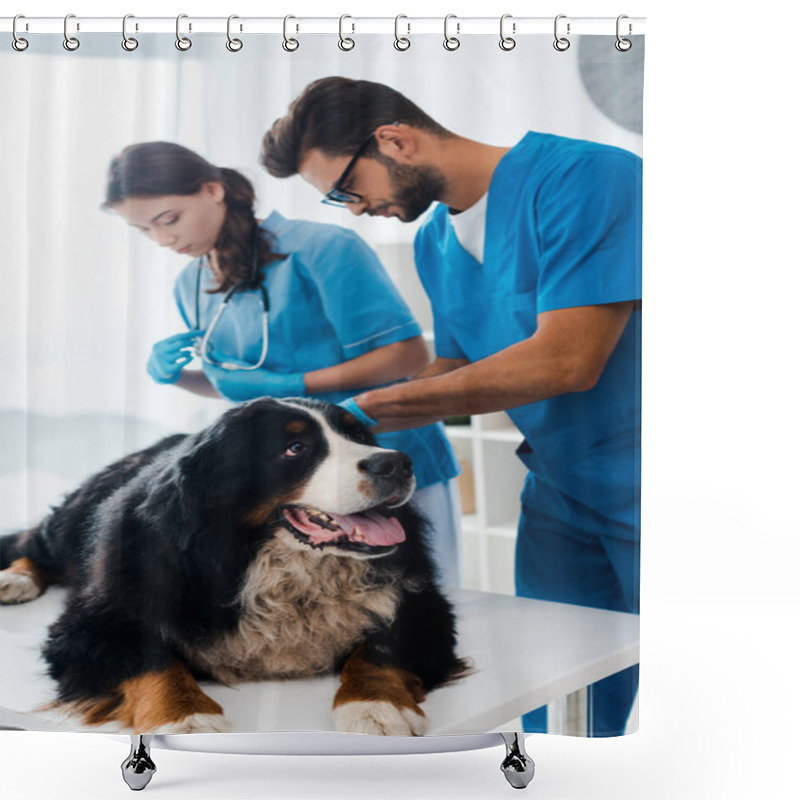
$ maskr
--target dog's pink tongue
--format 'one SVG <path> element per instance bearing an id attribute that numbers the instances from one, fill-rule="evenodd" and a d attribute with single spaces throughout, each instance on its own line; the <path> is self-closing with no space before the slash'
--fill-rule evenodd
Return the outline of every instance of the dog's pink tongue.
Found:
<path id="1" fill-rule="evenodd" d="M 406 538 L 404 530 L 396 518 L 387 518 L 373 512 L 368 512 L 363 514 L 347 515 L 330 514 L 335 521 L 347 534 L 351 541 L 362 542 L 371 546 L 387 546 L 403 542 Z"/>

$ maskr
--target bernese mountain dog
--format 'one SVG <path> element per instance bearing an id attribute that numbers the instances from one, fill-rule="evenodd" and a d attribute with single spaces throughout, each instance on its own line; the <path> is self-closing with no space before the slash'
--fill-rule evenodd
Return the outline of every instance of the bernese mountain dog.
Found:
<path id="1" fill-rule="evenodd" d="M 53 582 L 68 588 L 65 610 L 50 628 L 42 653 L 59 690 L 53 707 L 78 716 L 83 723 L 136 733 L 216 732 L 230 729 L 220 705 L 204 693 L 197 680 L 213 680 L 229 685 L 244 681 L 302 678 L 338 672 L 342 679 L 332 704 L 336 730 L 384 735 L 423 735 L 428 723 L 420 705 L 429 691 L 465 675 L 469 667 L 457 654 L 453 609 L 437 587 L 423 520 L 409 501 L 416 485 L 410 460 L 404 453 L 377 447 L 371 434 L 351 414 L 334 405 L 305 399 L 279 400 L 263 398 L 233 407 L 211 426 L 195 435 L 175 435 L 118 461 L 84 482 L 34 528 L 0 538 L 0 602 L 15 603 L 33 600 Z"/>

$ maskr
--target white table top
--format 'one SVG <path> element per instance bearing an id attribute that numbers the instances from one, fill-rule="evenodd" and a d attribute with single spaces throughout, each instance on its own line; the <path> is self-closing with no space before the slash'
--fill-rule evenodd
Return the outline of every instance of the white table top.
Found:
<path id="1" fill-rule="evenodd" d="M 461 682 L 432 692 L 423 706 L 430 720 L 430 735 L 481 733 L 494 729 L 527 712 L 638 662 L 639 618 L 634 615 L 457 589 L 450 593 L 458 618 L 459 654 L 471 658 L 476 671 Z M 39 652 L 48 625 L 57 617 L 63 602 L 64 590 L 53 588 L 32 603 L 0 608 L 0 725 L 37 730 L 76 730 L 74 723 L 66 725 L 51 713 L 34 710 L 54 697 L 54 684 L 47 676 Z M 251 683 L 231 688 L 205 683 L 203 689 L 222 705 L 234 731 L 331 731 L 331 705 L 339 680 L 332 676 L 318 679 Z"/>

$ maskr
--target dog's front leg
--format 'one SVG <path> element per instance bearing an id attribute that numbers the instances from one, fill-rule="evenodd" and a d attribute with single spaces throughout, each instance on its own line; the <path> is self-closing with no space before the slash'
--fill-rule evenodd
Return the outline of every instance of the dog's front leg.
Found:
<path id="1" fill-rule="evenodd" d="M 226 732 L 230 726 L 223 714 L 221 706 L 205 694 L 183 662 L 174 661 L 164 669 L 149 671 L 121 683 L 114 694 L 116 698 L 115 702 L 89 700 L 75 705 L 82 712 L 84 724 L 94 725 L 112 722 L 136 734 Z"/>
<path id="2" fill-rule="evenodd" d="M 334 698 L 333 715 L 336 729 L 340 731 L 377 735 L 422 736 L 427 729 L 428 721 L 419 704 L 424 701 L 425 695 L 421 680 L 410 672 L 389 664 L 379 665 L 367 661 L 363 645 L 350 656 L 343 667 L 341 677 L 342 683 Z"/>

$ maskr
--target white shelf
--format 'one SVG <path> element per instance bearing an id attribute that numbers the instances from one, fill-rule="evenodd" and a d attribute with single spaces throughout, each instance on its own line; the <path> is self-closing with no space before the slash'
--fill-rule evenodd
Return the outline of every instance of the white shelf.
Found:
<path id="1" fill-rule="evenodd" d="M 485 529 L 488 536 L 496 536 L 516 540 L 517 536 L 517 524 L 516 523 L 504 526 L 492 526 Z"/>
<path id="2" fill-rule="evenodd" d="M 515 428 L 508 430 L 477 430 L 473 427 L 469 425 L 446 425 L 446 430 L 450 439 L 458 439 L 471 440 L 478 436 L 486 441 L 507 442 L 517 447 L 522 443 L 523 438 L 520 432 Z"/>
<path id="3" fill-rule="evenodd" d="M 505 413 L 496 413 L 472 417 L 470 425 L 447 425 L 446 431 L 459 458 L 470 466 L 462 478 L 462 496 L 470 496 L 474 503 L 474 512 L 462 516 L 465 588 L 508 594 L 513 594 L 513 569 L 514 551 L 520 507 L 519 499 L 526 471 L 515 452 L 524 438 Z M 472 480 L 472 492 L 464 485 L 463 480 Z"/>
<path id="4" fill-rule="evenodd" d="M 466 440 L 470 440 L 474 438 L 475 434 L 471 426 L 467 425 L 446 425 L 445 427 L 448 437 L 452 440 L 457 439 Z"/>
<path id="5" fill-rule="evenodd" d="M 488 441 L 508 442 L 517 447 L 522 444 L 523 438 L 520 432 L 516 429 L 507 431 L 498 430 L 484 431 L 481 434 L 484 439 Z"/>

